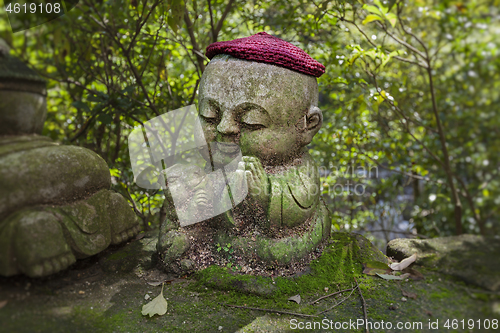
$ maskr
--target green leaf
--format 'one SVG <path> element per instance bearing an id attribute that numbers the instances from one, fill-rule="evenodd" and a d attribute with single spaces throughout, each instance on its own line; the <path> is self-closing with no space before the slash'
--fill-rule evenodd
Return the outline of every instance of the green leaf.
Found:
<path id="1" fill-rule="evenodd" d="M 132 93 L 130 92 L 134 91 L 135 87 L 135 85 L 130 85 L 128 86 L 121 91 L 122 94 L 128 93 Z"/>
<path id="2" fill-rule="evenodd" d="M 112 122 L 113 118 L 111 115 L 107 114 L 101 114 L 98 116 L 98 120 L 104 124 L 110 124 Z"/>
<path id="3" fill-rule="evenodd" d="M 386 280 L 404 280 L 401 277 L 392 275 L 384 274 L 382 274 L 376 273 L 376 275 Z"/>
<path id="4" fill-rule="evenodd" d="M 389 12 L 389 8 L 384 6 L 379 0 L 373 0 L 374 4 L 376 4 L 381 10 L 384 14 Z"/>
<path id="5" fill-rule="evenodd" d="M 180 0 L 171 0 L 169 1 L 171 12 L 171 16 L 168 17 L 167 22 L 171 29 L 176 33 L 178 29 L 184 13 L 184 7 L 185 9 L 184 1 Z"/>
<path id="6" fill-rule="evenodd" d="M 389 0 L 388 12 L 389 11 L 390 11 L 395 4 L 397 0 Z"/>
<path id="7" fill-rule="evenodd" d="M 150 302 L 142 307 L 142 311 L 141 312 L 144 316 L 148 315 L 151 317 L 155 315 L 156 314 L 160 315 L 160 316 L 165 314 L 167 312 L 167 308 L 168 304 L 163 295 L 163 283 L 162 285 L 162 289 L 160 295 L 159 295 L 154 299 Z"/>
<path id="8" fill-rule="evenodd" d="M 377 14 L 380 16 L 383 16 L 383 14 L 380 10 L 380 9 L 376 7 L 371 5 L 365 5 L 367 4 L 363 5 L 363 9 L 367 10 L 367 11 L 372 13 Z"/>
<path id="9" fill-rule="evenodd" d="M 378 15 L 370 14 L 366 16 L 366 17 L 362 22 L 364 25 L 374 21 L 383 21 L 383 19 Z"/>
<path id="10" fill-rule="evenodd" d="M 71 105 L 78 109 L 82 109 L 87 112 L 90 112 L 90 109 L 87 104 L 80 101 L 74 101 Z"/>
<path id="11" fill-rule="evenodd" d="M 101 102 L 103 99 L 99 96 L 92 95 L 88 95 L 87 99 L 88 101 L 97 102 Z"/>
<path id="12" fill-rule="evenodd" d="M 384 274 L 389 273 L 392 271 L 391 270 L 387 264 L 377 261 L 369 261 L 365 263 L 363 263 L 363 274 L 371 275 L 373 276 L 377 274 Z"/>
<path id="13" fill-rule="evenodd" d="M 388 13 L 386 16 L 386 18 L 390 23 L 394 28 L 397 23 L 397 17 L 396 15 L 392 13 Z"/>

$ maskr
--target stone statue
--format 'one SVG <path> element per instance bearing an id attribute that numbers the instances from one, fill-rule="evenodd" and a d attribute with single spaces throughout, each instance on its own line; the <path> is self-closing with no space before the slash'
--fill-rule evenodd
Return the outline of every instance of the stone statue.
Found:
<path id="1" fill-rule="evenodd" d="M 111 244 L 118 244 L 136 235 L 140 230 L 139 221 L 122 196 L 109 190 L 111 182 L 108 166 L 100 156 L 87 149 L 74 146 L 63 146 L 41 135 L 46 115 L 46 94 L 45 81 L 18 59 L 10 55 L 4 44 L 0 49 L 0 275 L 9 276 L 21 273 L 33 277 L 45 276 L 64 270 L 79 258 L 84 258 L 99 253 Z"/>
<path id="2" fill-rule="evenodd" d="M 211 159 L 204 155 L 208 163 L 205 171 L 222 166 L 217 161 L 223 164 L 241 151 L 243 159 L 236 174 L 246 178 L 249 194 L 243 202 L 230 211 L 202 223 L 183 228 L 176 222 L 175 210 L 172 205 L 167 219 L 161 226 L 158 248 L 160 258 L 167 269 L 179 273 L 191 269 L 198 269 L 214 260 L 197 261 L 193 248 L 204 256 L 217 255 L 216 244 L 230 244 L 241 264 L 250 266 L 256 261 L 280 266 L 303 259 L 330 235 L 331 221 L 327 215 L 325 206 L 320 201 L 320 183 L 318 170 L 306 147 L 322 125 L 322 114 L 318 106 L 318 90 L 316 78 L 324 72 L 324 67 L 300 49 L 282 40 L 264 33 L 260 33 L 253 36 L 232 41 L 214 43 L 207 48 L 207 55 L 211 60 L 201 78 L 199 92 L 199 114 L 205 138 L 210 146 Z"/>

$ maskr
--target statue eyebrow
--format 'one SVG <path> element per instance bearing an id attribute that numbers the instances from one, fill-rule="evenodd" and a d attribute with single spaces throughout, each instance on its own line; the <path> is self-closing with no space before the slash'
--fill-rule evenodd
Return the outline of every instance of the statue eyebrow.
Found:
<path id="1" fill-rule="evenodd" d="M 212 106 L 214 110 L 212 110 L 218 114 L 220 111 L 220 103 L 215 100 L 215 99 L 208 97 L 203 99 L 202 99 L 200 103 L 199 104 L 200 106 L 205 102 Z M 201 108 L 200 109 L 199 111 L 202 116 L 206 116 L 208 115 L 204 115 Z"/>
<path id="2" fill-rule="evenodd" d="M 242 110 L 240 111 L 241 121 L 246 123 L 250 120 L 245 117 L 250 114 L 252 114 L 254 118 L 256 115 L 257 123 L 258 123 L 267 127 L 272 123 L 271 118 L 267 110 L 261 106 L 254 103 L 248 102 L 238 104 L 237 109 Z M 254 109 L 256 113 L 251 113 Z M 254 122 L 249 122 L 252 123 Z"/>
<path id="3" fill-rule="evenodd" d="M 245 114 L 253 108 L 257 109 L 261 112 L 265 113 L 266 116 L 270 117 L 270 116 L 267 110 L 261 106 L 257 104 L 250 102 L 244 102 L 240 104 L 234 109 L 237 109 L 242 110 L 242 113 Z"/>

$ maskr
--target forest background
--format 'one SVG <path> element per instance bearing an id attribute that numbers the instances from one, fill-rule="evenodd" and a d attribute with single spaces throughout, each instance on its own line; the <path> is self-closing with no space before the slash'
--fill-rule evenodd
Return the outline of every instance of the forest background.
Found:
<path id="1" fill-rule="evenodd" d="M 417 0 L 361 1 L 279 0 L 275 1 L 203 0 L 81 0 L 67 15 L 23 32 L 12 33 L 7 15 L 0 0 L 0 37 L 12 48 L 11 53 L 27 62 L 48 80 L 48 114 L 43 134 L 63 143 L 83 146 L 96 152 L 109 164 L 114 189 L 125 196 L 147 229 L 155 228 L 165 216 L 163 191 L 144 190 L 134 184 L 127 144 L 128 135 L 134 128 L 159 115 L 197 102 L 199 80 L 208 62 L 203 52 L 210 43 L 244 37 L 263 31 L 296 44 L 326 66 L 326 73 L 318 80 L 324 124 L 311 145 L 311 153 L 321 167 L 323 196 L 332 214 L 334 229 L 362 232 L 381 247 L 393 237 L 433 237 L 468 233 L 490 235 L 500 232 L 500 114 L 500 0 L 444 1 Z"/>

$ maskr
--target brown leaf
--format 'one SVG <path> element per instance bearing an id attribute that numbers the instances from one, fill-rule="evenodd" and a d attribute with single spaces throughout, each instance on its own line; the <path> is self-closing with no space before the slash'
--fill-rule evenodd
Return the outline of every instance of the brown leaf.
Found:
<path id="1" fill-rule="evenodd" d="M 7 300 L 3 300 L 5 301 L 0 301 L 0 309 L 4 307 L 8 302 Z"/>
<path id="2" fill-rule="evenodd" d="M 410 298 L 415 299 L 417 298 L 417 294 L 416 293 L 408 292 L 402 289 L 401 288 L 402 294 L 405 298 L 406 297 Z"/>
<path id="3" fill-rule="evenodd" d="M 415 269 L 413 268 L 405 268 L 407 269 L 403 270 L 403 273 L 408 273 L 411 275 L 408 277 L 415 281 L 417 281 L 425 279 L 424 275 Z"/>

